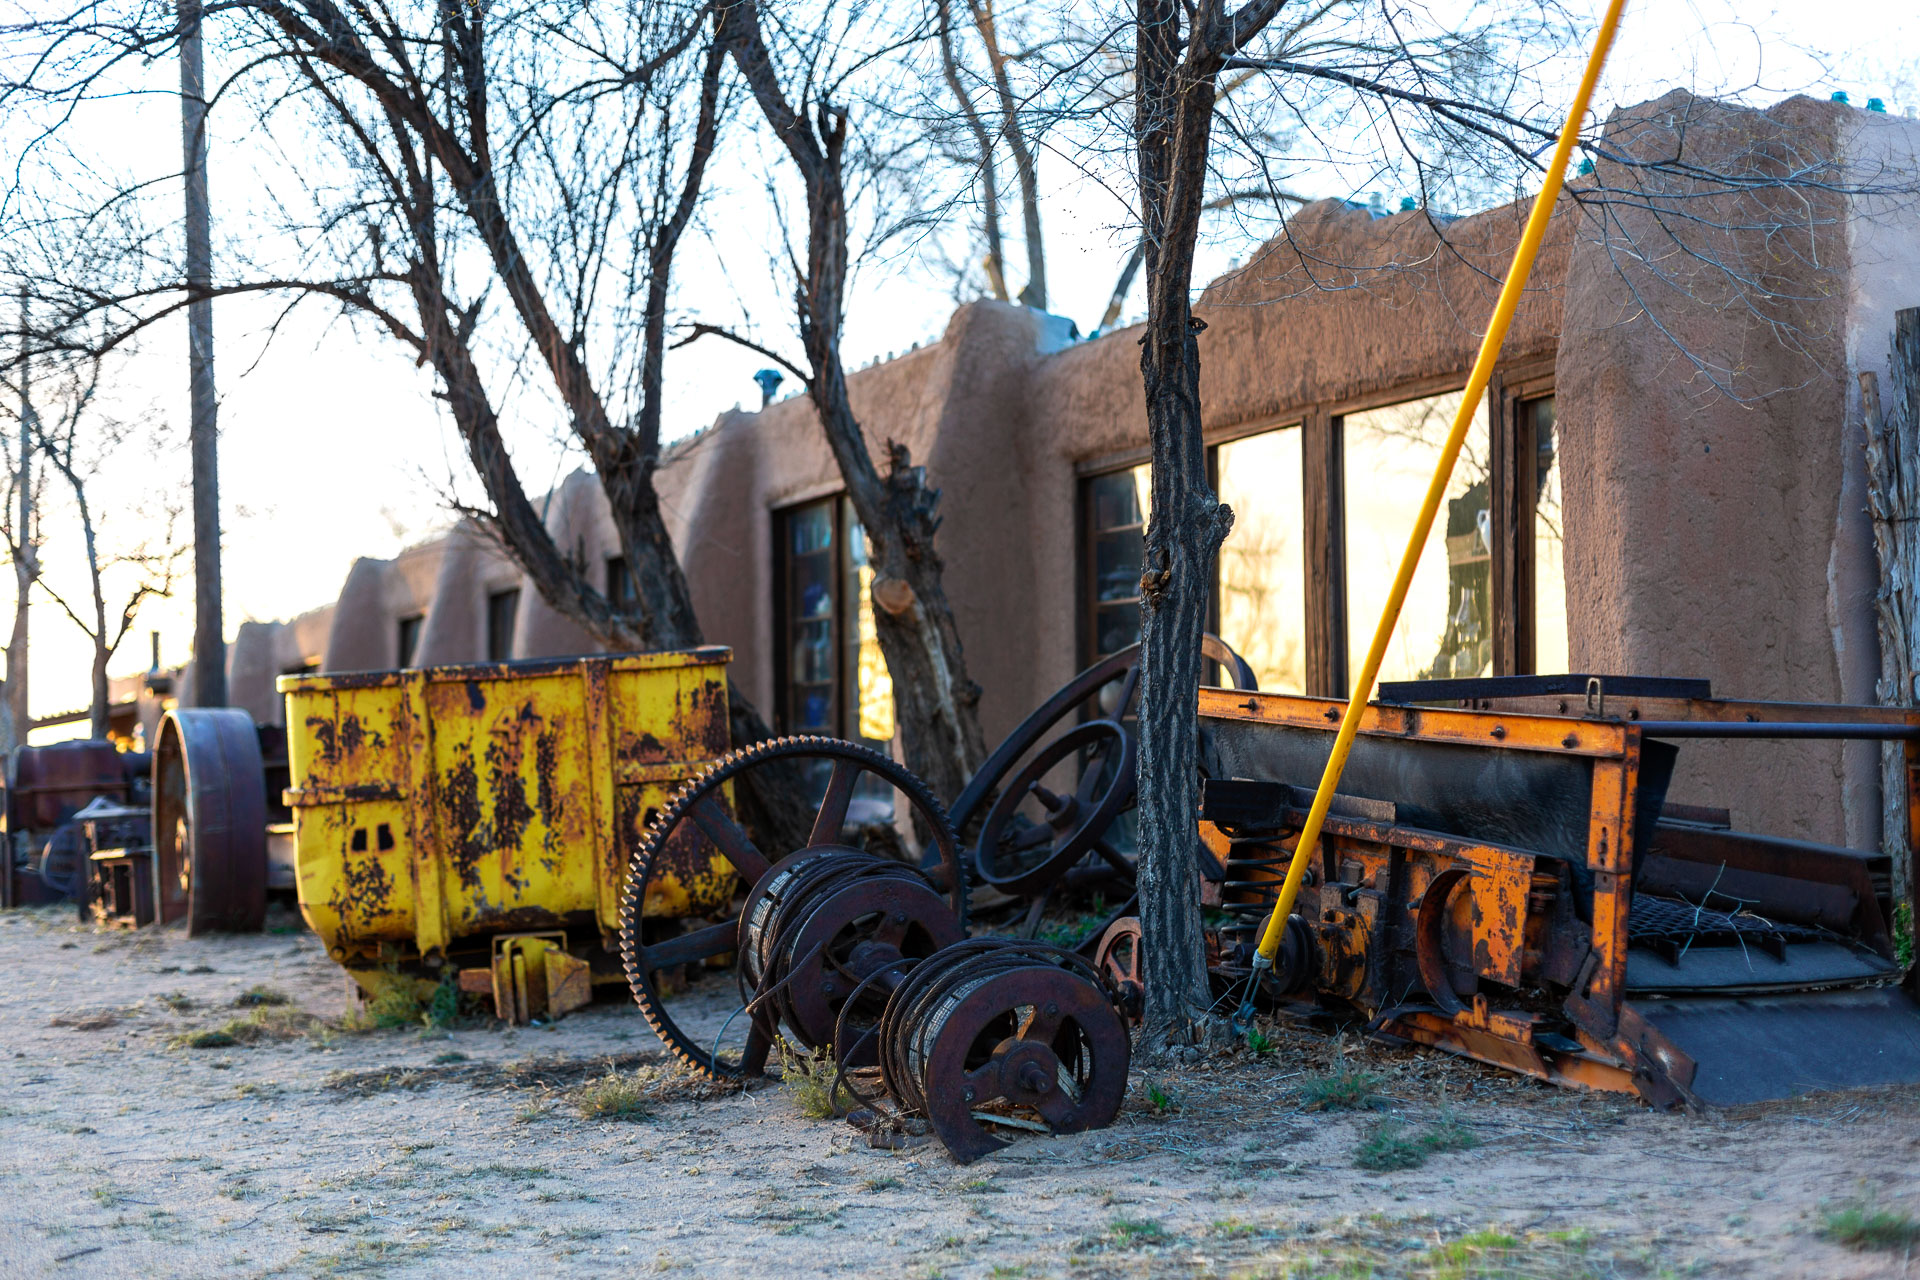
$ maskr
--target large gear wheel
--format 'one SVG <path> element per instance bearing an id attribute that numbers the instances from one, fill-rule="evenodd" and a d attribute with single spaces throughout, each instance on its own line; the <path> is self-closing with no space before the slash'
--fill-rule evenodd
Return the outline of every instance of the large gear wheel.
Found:
<path id="1" fill-rule="evenodd" d="M 888 757 L 848 741 L 809 736 L 767 740 L 732 752 L 681 788 L 650 824 L 631 862 L 622 898 L 620 944 L 627 980 L 641 1013 L 669 1050 L 690 1068 L 713 1079 L 737 1079 L 763 1073 L 776 1036 L 770 1018 L 748 1013 L 744 1046 L 731 1053 L 720 1047 L 727 1028 L 709 1045 L 687 1032 L 670 1014 L 655 983 L 655 973 L 740 952 L 750 930 L 745 915 L 799 865 L 818 858 L 859 858 L 871 856 L 844 842 L 851 807 L 864 775 L 872 775 L 906 800 L 916 829 L 930 837 L 921 865 L 940 890 L 960 934 L 965 934 L 969 880 L 946 810 L 921 780 Z M 659 854 L 689 820 L 719 850 L 747 888 L 726 916 L 650 944 L 642 940 L 641 911 Z M 797 849 L 762 850 L 731 814 L 724 787 L 774 760 L 827 765 L 824 791 L 807 844 Z M 886 920 L 876 923 L 874 941 L 885 946 Z"/>

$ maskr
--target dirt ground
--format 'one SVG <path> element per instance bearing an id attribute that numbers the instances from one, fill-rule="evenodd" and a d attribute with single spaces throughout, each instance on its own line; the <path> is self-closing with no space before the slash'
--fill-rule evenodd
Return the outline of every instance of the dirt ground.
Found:
<path id="1" fill-rule="evenodd" d="M 343 975 L 290 915 L 260 936 L 191 942 L 177 932 L 99 933 L 50 908 L 0 914 L 0 1273 L 9 1276 L 587 1276 L 680 1271 L 695 1275 L 1457 1277 L 1739 1276 L 1859 1277 L 1909 1274 L 1908 1249 L 1852 1251 L 1822 1236 L 1833 1212 L 1850 1207 L 1920 1215 L 1920 1090 L 1838 1095 L 1704 1117 L 1653 1113 L 1630 1101 L 1551 1090 L 1458 1060 L 1306 1032 L 1276 1032 L 1273 1053 L 1221 1056 L 1175 1072 L 1137 1075 L 1117 1126 L 1072 1138 L 1032 1137 L 970 1167 L 955 1167 L 937 1144 L 878 1151 L 844 1121 L 803 1119 L 794 1095 L 778 1084 L 704 1101 L 689 1099 L 631 1006 L 604 1003 L 547 1028 L 345 1032 L 329 1027 L 348 1010 Z M 664 1099 L 638 1120 L 584 1119 L 577 1092 L 611 1068 L 661 1078 Z M 234 1001 L 261 983 L 292 998 L 257 1014 L 266 1033 L 254 1042 L 190 1049 L 179 1037 L 254 1015 Z M 1307 1109 L 1314 1084 L 1337 1071 L 1372 1073 L 1379 1096 L 1362 1111 Z M 1367 1141 L 1408 1150 L 1440 1147 L 1415 1168 L 1371 1173 L 1354 1164 Z M 719 983 L 688 998 L 719 1008 Z"/>

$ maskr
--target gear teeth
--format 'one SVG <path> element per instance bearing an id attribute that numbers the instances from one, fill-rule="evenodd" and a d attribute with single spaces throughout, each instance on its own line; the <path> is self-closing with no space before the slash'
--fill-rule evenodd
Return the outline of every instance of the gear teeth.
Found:
<path id="1" fill-rule="evenodd" d="M 889 757 L 855 743 L 814 734 L 771 739 L 734 749 L 682 785 L 649 825 L 629 865 L 620 910 L 620 952 L 629 987 L 642 1016 L 672 1055 L 695 1073 L 717 1082 L 739 1078 L 717 1067 L 713 1058 L 688 1037 L 664 1010 L 647 974 L 640 966 L 638 951 L 645 886 L 659 851 L 699 799 L 726 780 L 772 758 L 818 755 L 860 761 L 901 791 L 911 805 L 934 824 L 935 839 L 949 852 L 953 886 L 948 892 L 963 930 L 967 927 L 968 879 L 966 863 L 945 808 L 921 779 Z"/>

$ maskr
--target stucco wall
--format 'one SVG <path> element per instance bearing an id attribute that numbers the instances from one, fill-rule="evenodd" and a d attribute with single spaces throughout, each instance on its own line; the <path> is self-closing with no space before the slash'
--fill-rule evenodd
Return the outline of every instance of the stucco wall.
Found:
<path id="1" fill-rule="evenodd" d="M 1857 434 L 1848 427 L 1845 379 L 1849 247 L 1842 199 L 1790 190 L 1732 197 L 1602 160 L 1597 175 L 1611 187 L 1641 191 L 1581 218 L 1570 268 L 1556 378 L 1564 467 L 1567 572 L 1573 663 L 1577 670 L 1708 677 L 1720 696 L 1825 701 L 1872 694 L 1855 675 L 1843 681 L 1840 645 L 1870 652 L 1872 633 L 1860 620 L 1860 583 L 1872 581 L 1871 546 L 1858 540 Z M 1732 808 L 1736 824 L 1828 842 L 1877 846 L 1877 795 L 1870 772 L 1847 768 L 1837 743 L 1747 744 L 1689 742 L 1683 746 L 1672 799 Z M 1764 112 L 1736 111 L 1678 93 L 1611 117 L 1606 136 L 1623 154 L 1644 157 L 1684 153 L 1702 164 L 1765 167 L 1833 155 L 1847 108 L 1797 97 Z M 1833 581 L 1846 582 L 1846 599 L 1829 599 Z"/>
<path id="2" fill-rule="evenodd" d="M 1892 309 L 1920 301 L 1920 228 L 1912 211 L 1774 191 L 1720 204 L 1603 160 L 1599 178 L 1617 187 L 1646 184 L 1640 198 L 1584 208 L 1564 198 L 1501 358 L 1506 369 L 1554 368 L 1563 474 L 1572 665 L 1579 671 L 1708 676 L 1725 696 L 1870 700 L 1877 663 L 1852 373 L 1883 360 Z M 1078 485 L 1085 470 L 1146 456 L 1137 328 L 1053 350 L 1044 318 L 1018 307 L 982 301 L 958 309 L 938 343 L 850 376 L 850 392 L 876 459 L 899 440 L 942 490 L 940 552 L 990 742 L 1078 668 Z M 1201 297 L 1204 428 L 1213 440 L 1459 386 L 1529 207 L 1523 202 L 1436 226 L 1418 211 L 1381 219 L 1332 201 L 1299 210 L 1285 232 Z M 843 488 L 808 401 L 796 396 L 754 413 L 734 411 L 668 451 L 656 485 L 708 642 L 732 645 L 739 688 L 771 713 L 775 656 L 773 512 Z M 1614 115 L 1607 130 L 1616 150 L 1645 155 L 1682 144 L 1692 159 L 1914 167 L 1915 126 L 1800 98 L 1757 113 L 1675 95 Z M 1728 805 L 1754 828 L 1871 848 L 1878 841 L 1873 752 L 1810 743 L 1782 749 L 1688 744 L 1674 799 Z M 381 656 L 401 601 L 431 602 L 417 662 L 469 662 L 484 655 L 486 596 L 519 580 L 497 548 L 465 527 L 436 542 L 429 561 L 356 565 L 334 617 L 328 667 Z M 548 528 L 597 575 L 618 544 L 595 480 L 581 471 L 546 500 Z M 516 648 L 521 656 L 582 652 L 588 640 L 524 587 Z"/>

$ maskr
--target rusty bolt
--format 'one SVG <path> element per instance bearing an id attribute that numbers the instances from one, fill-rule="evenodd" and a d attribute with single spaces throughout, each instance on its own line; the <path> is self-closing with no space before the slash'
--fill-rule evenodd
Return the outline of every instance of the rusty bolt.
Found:
<path id="1" fill-rule="evenodd" d="M 1045 1071 L 1036 1063 L 1028 1063 L 1023 1069 L 1020 1076 L 1020 1086 L 1031 1093 L 1044 1094 L 1051 1089 L 1053 1082 Z"/>
<path id="2" fill-rule="evenodd" d="M 1492 737 L 1498 740 L 1504 739 L 1507 734 L 1506 728 L 1502 725 L 1495 725 L 1490 732 Z"/>
<path id="3" fill-rule="evenodd" d="M 903 925 L 908 922 L 908 918 L 905 912 L 901 911 L 894 911 L 891 916 L 892 923 L 899 925 Z"/>
<path id="4" fill-rule="evenodd" d="M 1045 1014 L 1050 1017 L 1057 1016 L 1059 1012 L 1058 1004 L 1049 1002 L 1045 1007 Z"/>
<path id="5" fill-rule="evenodd" d="M 974 1088 L 970 1086 L 963 1090 L 963 1100 L 968 1103 L 972 1103 L 976 1097 L 976 1092 Z"/>
<path id="6" fill-rule="evenodd" d="M 830 996 L 837 994 L 835 984 L 831 981 L 825 981 L 822 986 L 822 990 L 823 994 Z"/>
<path id="7" fill-rule="evenodd" d="M 1577 735 L 1570 733 L 1563 738 L 1562 743 L 1563 747 L 1572 748 L 1579 746 L 1579 740 Z"/>

